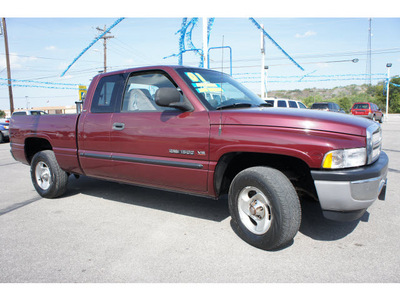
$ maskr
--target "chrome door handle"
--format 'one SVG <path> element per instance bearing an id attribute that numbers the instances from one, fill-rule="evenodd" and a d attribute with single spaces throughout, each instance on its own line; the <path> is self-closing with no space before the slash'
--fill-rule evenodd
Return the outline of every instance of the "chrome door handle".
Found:
<path id="1" fill-rule="evenodd" d="M 125 124 L 123 123 L 115 123 L 112 125 L 112 129 L 115 130 L 123 130 L 125 128 Z"/>

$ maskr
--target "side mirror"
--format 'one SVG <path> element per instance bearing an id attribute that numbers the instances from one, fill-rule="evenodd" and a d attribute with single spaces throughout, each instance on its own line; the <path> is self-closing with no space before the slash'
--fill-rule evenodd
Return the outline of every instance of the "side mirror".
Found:
<path id="1" fill-rule="evenodd" d="M 181 95 L 176 88 L 159 88 L 156 93 L 155 96 L 155 101 L 157 105 L 164 107 L 172 107 L 180 109 L 184 111 L 190 111 L 194 109 L 188 101 L 180 101 L 181 97 Z"/>

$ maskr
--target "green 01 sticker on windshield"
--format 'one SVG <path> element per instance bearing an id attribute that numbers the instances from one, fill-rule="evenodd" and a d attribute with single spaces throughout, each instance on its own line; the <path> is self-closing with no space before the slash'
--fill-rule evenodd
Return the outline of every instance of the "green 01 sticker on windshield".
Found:
<path id="1" fill-rule="evenodd" d="M 185 73 L 189 78 L 192 82 L 206 82 L 206 80 L 198 73 L 189 72 L 185 72 Z"/>
<path id="2" fill-rule="evenodd" d="M 199 82 L 200 80 L 194 73 L 190 72 L 185 72 L 185 73 L 189 78 L 192 82 Z"/>

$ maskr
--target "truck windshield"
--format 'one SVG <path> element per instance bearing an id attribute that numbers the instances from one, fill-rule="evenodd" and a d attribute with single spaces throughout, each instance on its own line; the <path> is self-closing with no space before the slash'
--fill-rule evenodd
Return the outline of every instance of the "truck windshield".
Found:
<path id="1" fill-rule="evenodd" d="M 233 79 L 229 75 L 219 72 L 205 69 L 189 68 L 183 68 L 181 69 L 177 69 L 177 71 L 198 97 L 209 110 L 228 109 L 251 107 L 268 106 L 265 102 L 245 87 Z"/>

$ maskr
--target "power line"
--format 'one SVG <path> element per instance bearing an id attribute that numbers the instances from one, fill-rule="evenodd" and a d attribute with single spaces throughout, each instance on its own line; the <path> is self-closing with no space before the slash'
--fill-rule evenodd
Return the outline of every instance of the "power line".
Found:
<path id="1" fill-rule="evenodd" d="M 109 28 L 104 30 L 104 33 L 103 33 L 92 41 L 85 49 L 81 51 L 81 52 L 73 61 L 61 75 L 61 77 L 65 75 L 65 74 L 76 61 L 92 46 L 100 39 L 104 36 L 113 28 L 123 20 L 125 18 L 120 18 L 114 22 Z"/>
<path id="2" fill-rule="evenodd" d="M 300 54 L 296 55 L 292 55 L 297 59 L 304 59 L 327 58 L 331 57 L 352 56 L 365 56 L 366 54 L 365 50 L 359 50 L 357 51 L 353 51 L 341 52 L 321 54 L 312 54 L 304 55 Z M 391 48 L 387 49 L 381 49 L 371 50 L 371 55 L 385 54 L 398 53 L 400 52 L 400 48 Z M 248 59 L 243 59 L 235 60 L 235 62 L 248 62 L 259 61 L 259 58 L 246 58 Z M 286 58 L 278 57 L 269 57 L 268 59 L 269 61 L 276 60 L 283 60 Z"/>

